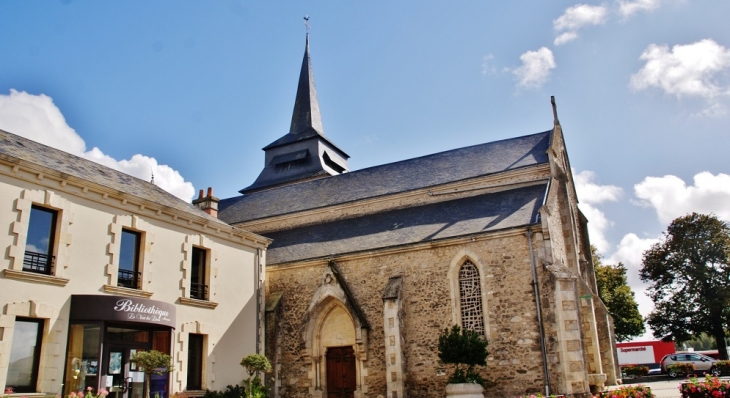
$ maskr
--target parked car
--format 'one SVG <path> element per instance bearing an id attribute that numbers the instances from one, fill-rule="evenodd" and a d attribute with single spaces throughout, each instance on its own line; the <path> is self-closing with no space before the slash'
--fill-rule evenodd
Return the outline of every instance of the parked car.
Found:
<path id="1" fill-rule="evenodd" d="M 698 373 L 705 373 L 709 372 L 718 377 L 720 373 L 715 367 L 716 359 L 697 353 L 672 353 L 664 356 L 660 362 L 662 373 L 667 374 L 673 378 L 679 376 L 680 374 L 669 370 L 667 366 L 677 363 L 692 363 Z"/>

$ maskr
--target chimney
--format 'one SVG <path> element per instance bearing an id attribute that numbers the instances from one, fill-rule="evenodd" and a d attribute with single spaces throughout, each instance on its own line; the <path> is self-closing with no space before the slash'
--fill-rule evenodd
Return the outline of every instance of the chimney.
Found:
<path id="1" fill-rule="evenodd" d="M 208 214 L 212 216 L 217 218 L 218 208 L 219 199 L 213 196 L 213 191 L 212 187 L 209 187 L 206 196 L 204 196 L 204 190 L 200 189 L 198 199 L 193 200 L 192 204 L 199 208 Z"/>

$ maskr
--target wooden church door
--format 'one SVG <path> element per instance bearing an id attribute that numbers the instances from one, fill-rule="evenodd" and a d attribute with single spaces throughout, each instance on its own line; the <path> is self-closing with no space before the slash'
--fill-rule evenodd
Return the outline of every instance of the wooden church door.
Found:
<path id="1" fill-rule="evenodd" d="M 354 398 L 354 394 L 356 387 L 356 368 L 354 351 L 352 347 L 327 347 L 326 362 L 327 382 L 326 386 L 327 392 L 327 398 Z"/>

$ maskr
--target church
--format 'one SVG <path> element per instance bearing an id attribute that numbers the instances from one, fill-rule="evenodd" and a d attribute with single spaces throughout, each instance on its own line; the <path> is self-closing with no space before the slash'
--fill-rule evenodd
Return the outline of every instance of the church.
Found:
<path id="1" fill-rule="evenodd" d="M 274 240 L 265 252 L 265 352 L 275 368 L 267 378 L 273 397 L 442 397 L 451 368 L 439 361 L 437 351 L 439 333 L 454 324 L 477 332 L 489 341 L 487 365 L 479 371 L 489 382 L 484 395 L 510 397 L 534 393 L 587 397 L 592 389 L 618 383 L 619 376 L 612 320 L 597 293 L 586 217 L 581 213 L 556 105 L 552 98 L 553 119 L 545 131 L 443 152 L 350 172 L 347 153 L 325 136 L 313 76 L 307 39 L 289 132 L 264 148 L 264 165 L 257 179 L 240 190 L 240 196 L 219 200 L 218 218 L 228 224 Z"/>

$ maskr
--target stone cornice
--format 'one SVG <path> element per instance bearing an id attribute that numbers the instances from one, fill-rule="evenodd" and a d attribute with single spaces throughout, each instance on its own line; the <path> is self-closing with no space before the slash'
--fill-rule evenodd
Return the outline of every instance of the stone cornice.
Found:
<path id="1" fill-rule="evenodd" d="M 367 250 L 354 253 L 348 253 L 335 256 L 322 257 L 276 264 L 267 263 L 266 272 L 274 272 L 306 267 L 327 265 L 329 261 L 335 261 L 340 262 L 364 259 L 370 259 L 378 257 L 435 248 L 453 246 L 468 243 L 508 237 L 523 236 L 528 229 L 535 225 L 527 225 L 525 226 L 512 228 L 504 230 L 444 239 L 437 241 L 423 242 L 408 244 L 395 247 Z"/>
<path id="2" fill-rule="evenodd" d="M 126 212 L 162 221 L 222 239 L 251 247 L 265 250 L 273 240 L 237 227 L 230 226 L 222 222 L 215 223 L 205 218 L 122 192 L 36 164 L 4 155 L 0 159 L 0 174 L 9 177 L 32 183 L 49 189 L 89 200 L 122 210 Z"/>
<path id="3" fill-rule="evenodd" d="M 26 281 L 35 283 L 39 283 L 64 287 L 69 281 L 69 279 L 48 275 L 41 274 L 32 272 L 18 271 L 9 269 L 4 269 L 2 272 L 4 277 L 9 279 L 13 279 Z"/>
<path id="4" fill-rule="evenodd" d="M 495 192 L 508 189 L 514 189 L 519 184 L 526 186 L 549 178 L 550 166 L 547 162 L 536 165 L 498 173 L 400 193 L 371 198 L 320 208 L 285 214 L 236 224 L 236 226 L 260 232 L 264 234 L 268 231 L 279 229 L 266 226 L 285 221 L 288 228 L 299 227 L 318 222 L 340 218 L 352 212 L 362 211 L 366 206 L 372 209 L 358 215 L 360 215 L 398 208 L 453 199 L 453 195 L 479 195 L 490 191 Z"/>
<path id="5" fill-rule="evenodd" d="M 109 285 L 105 284 L 103 287 L 104 291 L 112 294 L 126 296 L 142 298 L 150 298 L 154 293 L 141 290 Z"/>
<path id="6" fill-rule="evenodd" d="M 184 297 L 179 297 L 180 304 L 210 309 L 215 309 L 218 305 L 218 303 L 209 301 L 193 299 Z"/>

